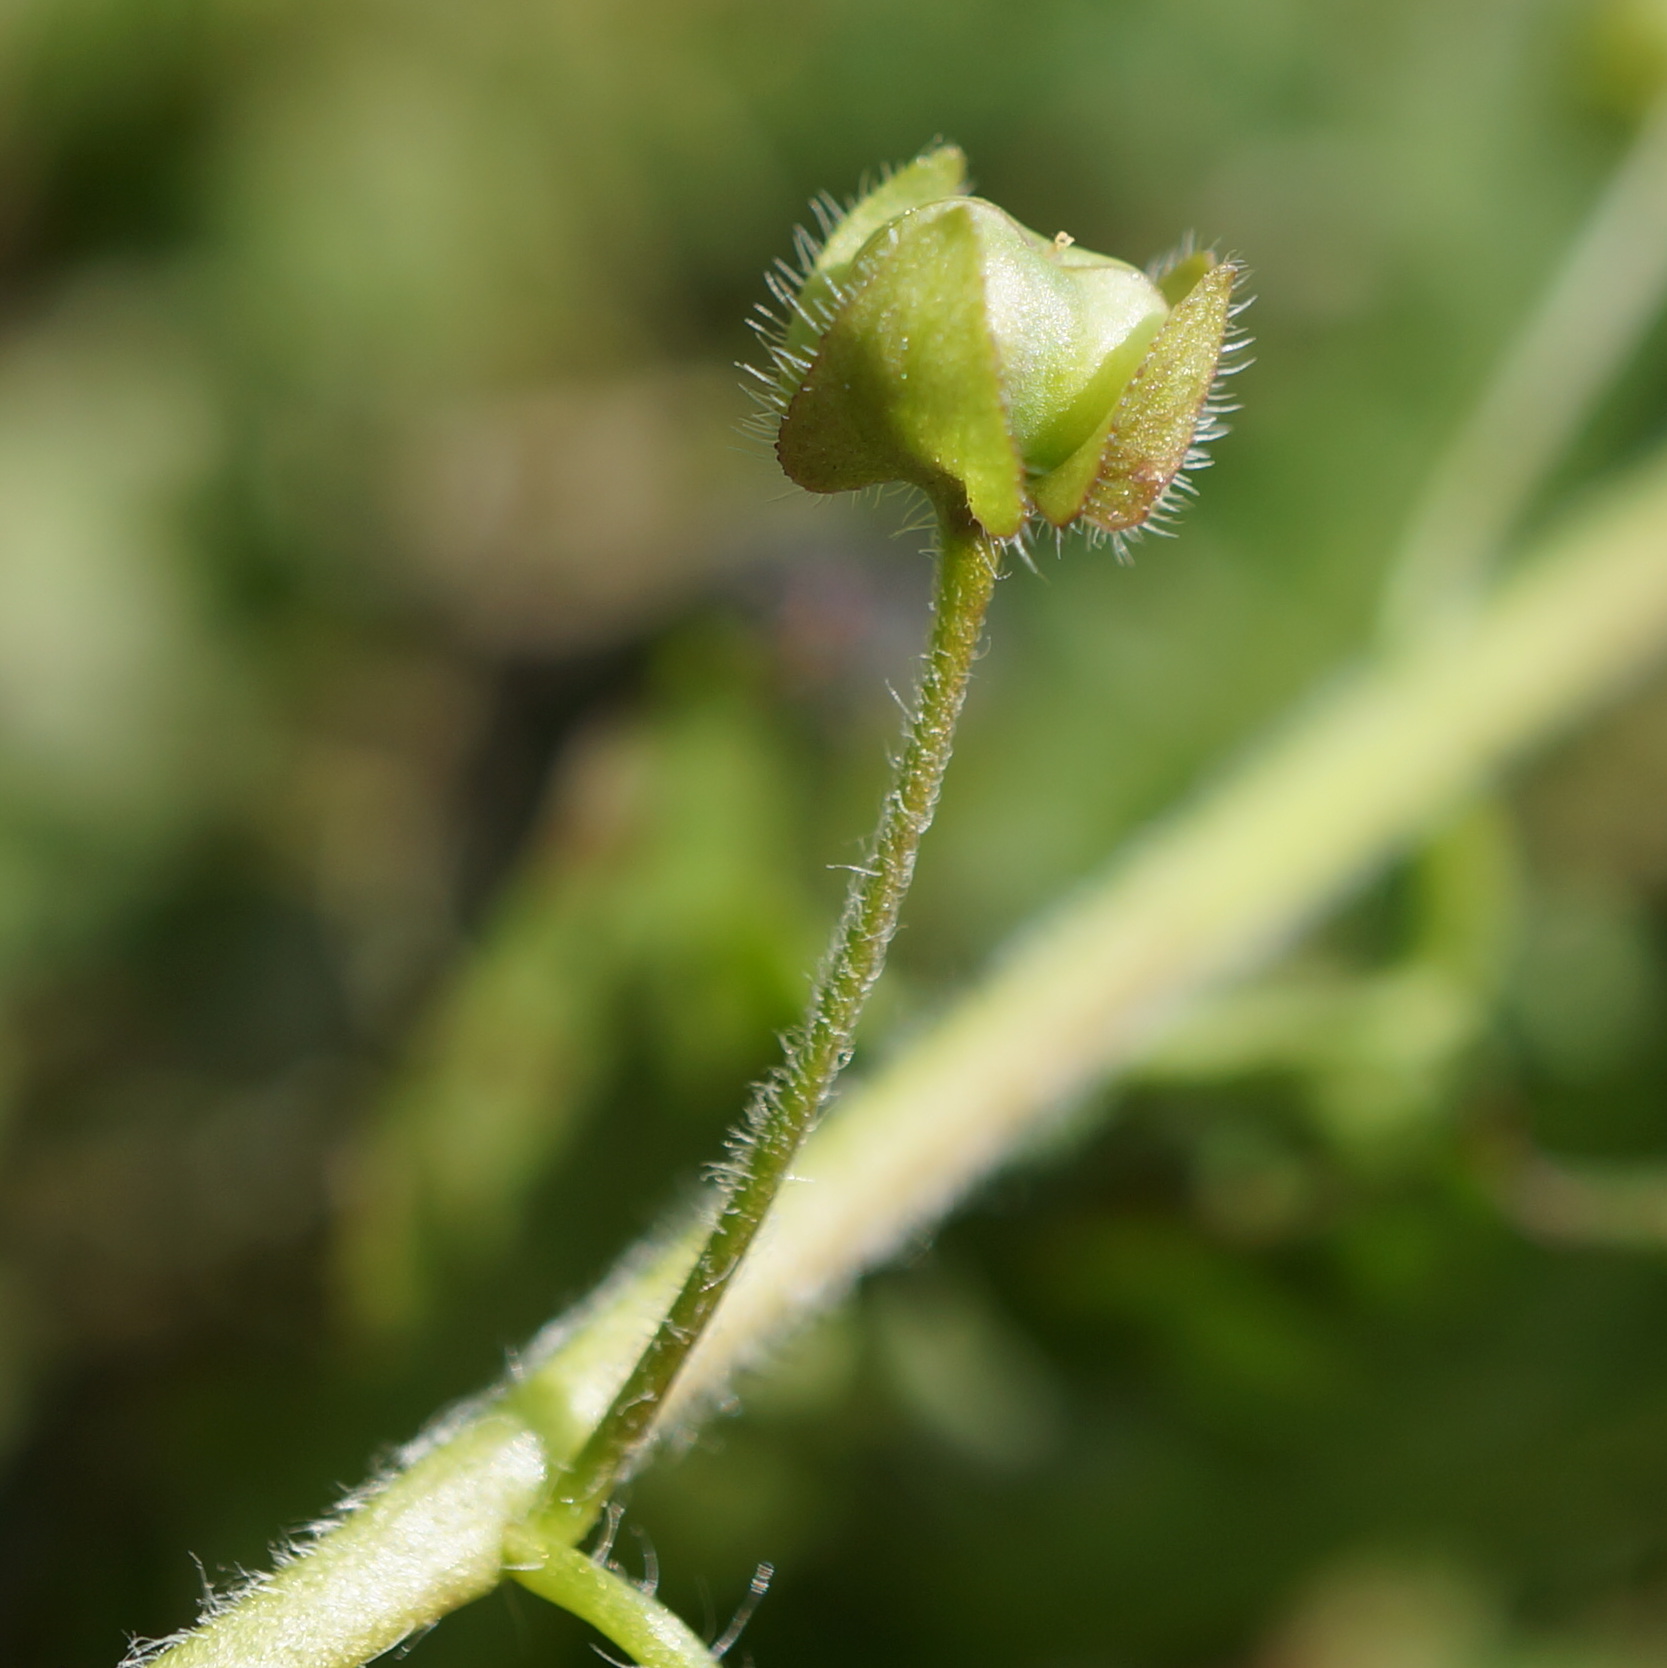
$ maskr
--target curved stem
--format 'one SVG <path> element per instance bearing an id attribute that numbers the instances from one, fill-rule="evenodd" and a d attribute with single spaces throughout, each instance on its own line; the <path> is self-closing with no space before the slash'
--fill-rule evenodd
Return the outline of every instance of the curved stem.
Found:
<path id="1" fill-rule="evenodd" d="M 646 1591 L 575 1548 L 539 1549 L 536 1563 L 525 1567 L 510 1566 L 510 1573 L 527 1588 L 587 1622 L 629 1653 L 642 1668 L 716 1668 L 717 1658 L 683 1621 Z"/>
<path id="2" fill-rule="evenodd" d="M 931 636 L 904 747 L 867 862 L 855 871 L 829 957 L 815 988 L 805 1026 L 791 1042 L 781 1068 L 761 1086 L 741 1128 L 730 1139 L 723 1202 L 701 1255 L 632 1373 L 562 1481 L 560 1516 L 582 1529 L 649 1442 L 660 1407 L 755 1236 L 850 1055 L 859 1016 L 881 971 L 912 876 L 920 840 L 931 822 L 998 570 L 999 551 L 962 505 L 939 504 L 940 545 Z"/>

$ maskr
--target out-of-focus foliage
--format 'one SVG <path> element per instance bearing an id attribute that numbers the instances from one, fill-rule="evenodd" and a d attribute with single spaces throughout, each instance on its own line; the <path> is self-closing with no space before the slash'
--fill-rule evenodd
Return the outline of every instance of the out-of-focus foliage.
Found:
<path id="1" fill-rule="evenodd" d="M 1409 497 L 1629 137 L 1647 81 L 1642 11 L 1567 0 L 810 0 L 793 8 L 743 0 L 13 0 L 0 14 L 0 1415 L 6 1457 L 0 1658 L 93 1666 L 188 1618 L 199 1577 L 260 1563 L 274 1526 L 300 1520 L 587 1283 L 712 1149 L 795 1008 L 872 802 L 926 573 L 893 513 L 795 499 L 734 439 L 744 318 L 805 199 L 946 133 L 1023 222 L 1142 260 L 1194 229 L 1253 266 L 1259 362 L 1240 388 L 1248 406 L 1178 544 L 1144 544 L 1132 569 L 1075 546 L 1005 584 L 950 786 L 868 1039 L 884 1048 L 1019 922 L 1360 643 Z M 736 1420 L 643 1482 L 633 1503 L 683 1613 L 728 1606 L 761 1556 L 784 1572 L 746 1640 L 761 1663 L 1263 1664 L 1355 1668 L 1639 1661 L 1667 1620 L 1667 697 L 1654 688 L 1446 835 L 1268 977 L 1177 1036 L 1147 1072 L 924 1253 L 798 1342 Z M 506 1592 L 421 1642 L 418 1663 L 587 1661 L 581 1629 Z M 1667 352 L 1657 338 L 1630 368 L 1548 502 L 1660 434 Z"/>

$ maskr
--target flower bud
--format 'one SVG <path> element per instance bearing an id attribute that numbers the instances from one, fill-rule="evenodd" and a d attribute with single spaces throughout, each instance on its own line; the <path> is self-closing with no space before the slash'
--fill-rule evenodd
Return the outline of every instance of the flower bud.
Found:
<path id="1" fill-rule="evenodd" d="M 1013 538 L 1033 515 L 1061 528 L 1080 520 L 1115 536 L 1146 524 L 1214 430 L 1210 399 L 1229 325 L 1236 268 L 1203 253 L 1189 256 L 1156 281 L 1129 264 L 1030 232 L 993 204 L 965 194 L 964 158 L 951 146 L 921 156 L 833 221 L 820 251 L 806 241 L 803 274 L 784 267 L 772 284 L 787 321 L 765 335 L 776 368 L 769 384 L 777 455 L 789 477 L 813 492 L 838 492 L 897 480 L 961 499 L 991 536 Z"/>

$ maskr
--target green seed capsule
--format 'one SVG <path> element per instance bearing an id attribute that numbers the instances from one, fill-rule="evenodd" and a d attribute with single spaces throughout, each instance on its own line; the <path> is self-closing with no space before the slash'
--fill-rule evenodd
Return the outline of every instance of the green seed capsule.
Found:
<path id="1" fill-rule="evenodd" d="M 1209 431 L 1209 400 L 1228 330 L 1235 267 L 1195 254 L 1157 282 L 1126 263 L 1030 232 L 993 204 L 965 195 L 963 157 L 944 146 L 903 169 L 839 219 L 795 286 L 775 285 L 791 318 L 770 340 L 776 451 L 789 477 L 813 492 L 839 492 L 897 480 L 964 501 L 977 521 L 994 537 L 1011 538 L 1035 515 L 1061 528 L 1080 520 L 1111 534 L 1135 530 L 1149 519 Z"/>

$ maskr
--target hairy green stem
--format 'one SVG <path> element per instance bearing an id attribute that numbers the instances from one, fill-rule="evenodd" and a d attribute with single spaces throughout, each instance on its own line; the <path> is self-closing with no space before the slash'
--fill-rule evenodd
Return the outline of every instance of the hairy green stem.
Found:
<path id="1" fill-rule="evenodd" d="M 646 1591 L 583 1552 L 567 1547 L 540 1548 L 533 1555 L 535 1562 L 523 1567 L 513 1562 L 510 1567 L 517 1580 L 533 1592 L 586 1621 L 629 1654 L 641 1668 L 714 1668 L 717 1660 L 689 1626 Z"/>
<path id="2" fill-rule="evenodd" d="M 850 1056 L 860 1016 L 883 965 L 915 867 L 919 845 L 933 815 L 998 571 L 1000 551 L 962 505 L 939 505 L 940 542 L 932 630 L 912 716 L 871 852 L 854 874 L 830 953 L 814 991 L 805 1025 L 791 1043 L 781 1068 L 761 1087 L 742 1127 L 730 1140 L 726 1186 L 715 1224 L 700 1257 L 627 1381 L 560 1483 L 562 1517 L 587 1525 L 651 1439 L 656 1417 L 691 1350 L 702 1334 L 791 1171 L 791 1167 Z"/>

